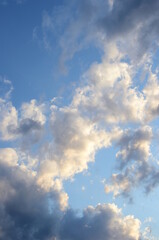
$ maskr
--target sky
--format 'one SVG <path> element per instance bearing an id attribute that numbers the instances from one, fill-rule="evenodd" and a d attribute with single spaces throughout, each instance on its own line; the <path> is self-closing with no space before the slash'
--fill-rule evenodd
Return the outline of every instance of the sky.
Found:
<path id="1" fill-rule="evenodd" d="M 148 240 L 159 240 L 159 231 L 158 227 L 159 217 L 158 201 L 159 197 L 159 155 L 158 151 L 159 141 L 159 29 L 159 0 L 45 0 L 0 0 L 0 240 L 7 240 Z"/>

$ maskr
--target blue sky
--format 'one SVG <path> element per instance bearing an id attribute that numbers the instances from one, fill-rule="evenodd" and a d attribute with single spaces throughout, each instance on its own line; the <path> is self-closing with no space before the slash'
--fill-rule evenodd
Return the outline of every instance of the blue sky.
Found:
<path id="1" fill-rule="evenodd" d="M 158 45 L 159 2 L 155 0 L 100 0 L 62 1 L 0 0 L 0 151 L 0 239 L 10 240 L 14 239 L 41 240 L 153 240 L 159 239 L 158 221 L 159 223 L 158 204 L 159 165 L 158 154 L 159 132 L 158 126 L 159 108 L 159 78 L 158 58 L 159 54 Z"/>

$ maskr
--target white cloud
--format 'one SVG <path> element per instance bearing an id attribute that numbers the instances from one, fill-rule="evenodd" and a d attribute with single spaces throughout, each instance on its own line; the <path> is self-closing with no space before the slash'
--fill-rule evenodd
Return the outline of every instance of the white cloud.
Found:
<path id="1" fill-rule="evenodd" d="M 0 148 L 0 162 L 5 164 L 9 166 L 16 166 L 18 163 L 18 156 L 16 151 L 14 150 L 16 149 L 10 148 Z"/>
<path id="2" fill-rule="evenodd" d="M 60 176 L 63 179 L 72 178 L 74 174 L 84 171 L 88 168 L 88 163 L 94 161 L 95 154 L 97 150 L 103 147 L 109 147 L 114 139 L 120 134 L 120 130 L 116 128 L 111 130 L 110 132 L 98 129 L 98 127 L 87 118 L 83 116 L 81 116 L 77 109 L 75 109 L 71 108 L 53 108 L 52 116 L 50 121 L 52 134 L 53 138 L 53 142 L 45 145 L 40 154 L 42 157 L 38 173 L 39 177 L 39 181 L 49 186 L 53 178 Z"/>
<path id="3" fill-rule="evenodd" d="M 12 134 L 11 130 L 10 132 L 10 128 L 14 127 L 13 128 L 17 127 L 18 121 L 18 117 L 16 108 L 14 107 L 10 101 L 5 101 L 7 100 L 0 99 L 0 138 L 5 141 L 8 140 L 12 140 L 16 138 L 15 134 Z"/>
<path id="4" fill-rule="evenodd" d="M 38 102 L 34 99 L 32 99 L 28 104 L 27 102 L 22 104 L 21 109 L 21 119 L 31 119 L 37 122 L 38 122 L 43 125 L 45 123 L 46 119 L 44 113 L 45 109 L 45 105 L 44 103 L 40 104 L 38 104 Z"/>

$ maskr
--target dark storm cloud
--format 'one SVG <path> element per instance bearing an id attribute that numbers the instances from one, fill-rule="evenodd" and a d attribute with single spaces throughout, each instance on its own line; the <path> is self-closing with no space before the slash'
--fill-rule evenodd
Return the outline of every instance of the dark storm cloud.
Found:
<path id="1" fill-rule="evenodd" d="M 58 219 L 54 210 L 53 214 L 49 208 L 49 204 L 46 195 L 37 187 L 32 178 L 26 172 L 22 171 L 16 167 L 11 168 L 7 166 L 1 164 L 0 167 L 0 240 L 12 240 L 14 239 L 19 240 L 23 239 L 30 240 L 40 240 L 49 239 L 49 237 L 54 236 L 56 227 L 57 219 Z"/>

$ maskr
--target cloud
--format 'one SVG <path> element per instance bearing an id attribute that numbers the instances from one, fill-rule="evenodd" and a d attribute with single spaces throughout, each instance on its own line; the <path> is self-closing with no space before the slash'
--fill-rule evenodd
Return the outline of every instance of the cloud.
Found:
<path id="1" fill-rule="evenodd" d="M 45 107 L 44 103 L 42 104 L 38 104 L 36 100 L 34 100 L 34 99 L 27 103 L 23 103 L 20 110 L 18 108 L 18 110 L 13 106 L 11 101 L 7 99 L 0 99 L 0 120 L 1 124 L 0 128 L 1 140 L 6 141 L 11 140 L 9 141 L 14 140 L 18 138 L 21 138 L 22 144 L 23 146 L 28 147 L 28 146 L 38 142 L 41 138 L 43 133 L 44 126 L 46 119 L 44 113 Z"/>
<path id="2" fill-rule="evenodd" d="M 89 162 L 94 161 L 95 154 L 97 150 L 103 147 L 109 147 L 111 144 L 114 138 L 120 134 L 120 130 L 116 128 L 112 129 L 112 131 L 106 131 L 98 129 L 98 127 L 86 117 L 82 116 L 78 110 L 71 107 L 59 108 L 52 106 L 52 115 L 50 121 L 53 141 L 45 145 L 42 149 L 40 153 L 41 159 L 38 172 L 39 176 L 39 181 L 47 187 L 52 183 L 52 179 L 58 177 L 62 179 L 67 179 L 73 177 L 77 173 L 81 172 L 87 169 Z"/>
<path id="3" fill-rule="evenodd" d="M 73 102 L 80 110 L 86 114 L 95 121 L 100 122 L 104 122 L 108 125 L 109 124 L 117 124 L 123 122 L 134 122 L 138 123 L 144 120 L 144 108 L 145 102 L 143 94 L 134 87 L 133 86 L 131 67 L 128 63 L 121 62 L 121 58 L 120 53 L 114 45 L 109 45 L 110 49 L 109 56 L 103 59 L 102 63 L 97 63 L 93 64 L 89 70 L 85 75 L 85 80 L 89 83 L 85 86 L 76 90 L 76 93 L 74 97 Z"/>
<path id="4" fill-rule="evenodd" d="M 40 104 L 38 104 L 38 102 L 34 99 L 32 99 L 28 104 L 27 102 L 22 104 L 21 109 L 21 118 L 24 119 L 30 119 L 34 121 L 38 122 L 43 125 L 45 123 L 46 119 L 44 113 L 45 109 L 45 105 L 44 103 Z"/>
<path id="5" fill-rule="evenodd" d="M 150 147 L 153 135 L 152 134 L 152 130 L 149 126 L 145 126 L 139 129 L 138 129 L 133 132 L 129 130 L 125 131 L 122 136 L 117 142 L 117 144 L 120 148 L 116 155 L 118 169 L 121 170 L 117 173 L 112 174 L 109 183 L 105 184 L 105 189 L 106 193 L 113 192 L 114 197 L 121 195 L 127 197 L 132 201 L 132 190 L 139 186 L 143 186 L 146 193 L 149 193 L 158 185 L 159 181 L 159 170 L 156 163 L 152 161 L 152 154 L 150 150 Z"/>
<path id="6" fill-rule="evenodd" d="M 157 0 L 150 1 L 142 0 L 138 1 L 130 0 L 129 2 L 125 1 L 114 1 L 112 10 L 104 18 L 99 20 L 99 24 L 107 34 L 108 38 L 114 38 L 119 40 L 123 40 L 126 36 L 131 41 L 126 45 L 130 45 L 126 49 L 132 56 L 134 55 L 132 51 L 130 51 L 130 47 L 137 47 L 133 49 L 133 50 L 138 60 L 142 56 L 156 43 L 158 43 L 158 31 L 157 27 L 159 19 L 158 16 L 158 10 L 159 4 Z"/>
<path id="7" fill-rule="evenodd" d="M 42 26 L 44 44 L 47 49 L 51 49 L 50 36 L 54 36 L 61 49 L 60 66 L 65 71 L 65 63 L 73 58 L 76 52 L 81 51 L 92 43 L 101 48 L 103 55 L 99 63 L 95 62 L 85 74 L 74 94 L 71 103 L 66 106 L 61 107 L 51 104 L 50 109 L 50 116 L 45 115 L 46 105 L 33 99 L 29 102 L 22 103 L 20 109 L 15 108 L 10 99 L 11 92 L 13 88 L 10 81 L 3 80 L 4 84 L 11 88 L 0 100 L 0 136 L 2 141 L 13 141 L 14 146 L 18 145 L 18 149 L 14 148 L 6 148 L 0 149 L 0 239 L 29 239 L 34 240 L 77 239 L 101 239 L 136 240 L 140 239 L 140 221 L 132 216 L 124 217 L 119 209 L 114 204 L 105 204 L 94 207 L 88 206 L 81 216 L 68 207 L 68 197 L 63 188 L 63 182 L 88 169 L 89 163 L 95 161 L 95 156 L 98 150 L 110 147 L 114 142 L 119 149 L 116 156 L 118 163 L 118 173 L 113 174 L 105 187 L 106 193 L 113 192 L 115 196 L 122 195 L 131 198 L 131 191 L 138 186 L 143 186 L 147 194 L 158 185 L 159 175 L 158 169 L 149 159 L 151 155 L 150 147 L 153 136 L 152 129 L 148 124 L 159 115 L 159 86 L 157 73 L 152 72 L 151 53 L 158 45 L 158 10 L 159 4 L 157 0 L 150 1 L 142 0 L 119 1 L 85 0 L 68 3 L 55 9 L 52 13 L 44 12 Z M 143 68 L 144 73 L 148 73 L 148 79 L 143 84 L 135 85 L 133 80 L 137 77 L 139 66 Z M 134 130 L 126 130 L 129 124 Z M 34 37 L 37 33 L 38 26 L 34 31 Z M 35 146 L 37 142 L 41 143 Z"/>
<path id="8" fill-rule="evenodd" d="M 154 167 L 146 162 L 150 155 L 150 145 L 152 137 L 151 129 L 149 126 L 141 127 L 137 130 L 131 131 L 124 130 L 124 124 L 128 124 L 133 123 L 141 125 L 154 119 L 158 115 L 151 110 L 158 107 L 155 101 L 158 96 L 158 80 L 156 74 L 152 74 L 151 69 L 149 69 L 149 79 L 141 91 L 133 85 L 133 80 L 134 74 L 130 64 L 122 61 L 123 55 L 114 43 L 109 45 L 109 50 L 108 54 L 104 56 L 102 63 L 94 63 L 83 77 L 83 81 L 80 88 L 76 88 L 72 101 L 68 106 L 59 107 L 54 104 L 50 106 L 50 116 L 47 120 L 45 114 L 45 103 L 39 103 L 34 99 L 27 103 L 23 103 L 20 109 L 16 110 L 8 100 L 2 100 L 2 104 L 4 111 L 2 114 L 4 125 L 2 129 L 7 136 L 6 140 L 19 138 L 22 145 L 22 150 L 29 150 L 28 155 L 32 156 L 32 153 L 29 148 L 33 149 L 34 144 L 41 140 L 41 145 L 34 154 L 33 158 L 37 159 L 32 166 L 37 175 L 37 183 L 46 191 L 58 189 L 60 195 L 61 202 L 67 206 L 68 200 L 68 196 L 63 190 L 62 184 L 66 179 L 70 179 L 76 174 L 84 171 L 88 169 L 89 163 L 94 161 L 96 152 L 100 149 L 109 147 L 115 142 L 120 149 L 117 155 L 119 162 L 118 166 L 121 169 L 132 163 L 136 162 L 131 169 L 128 167 L 125 172 L 113 175 L 111 181 L 113 184 L 106 187 L 106 192 L 114 191 L 116 196 L 120 192 L 124 195 L 130 195 L 131 190 L 136 187 L 138 183 L 143 184 L 147 192 L 156 185 L 153 180 L 159 176 L 157 170 L 152 174 Z M 16 118 L 15 124 L 13 124 L 12 109 L 14 109 Z M 49 124 L 45 129 L 44 127 L 47 121 Z M 43 131 L 47 137 L 43 138 Z M 149 180 L 152 184 L 145 184 Z M 7 114 L 8 118 L 4 118 Z M 135 180 L 135 173 L 137 176 Z M 8 110 L 9 106 L 11 110 Z"/>
<path id="9" fill-rule="evenodd" d="M 66 4 L 62 4 L 58 7 L 57 7 L 51 12 L 44 12 L 42 22 L 43 42 L 46 49 L 52 49 L 52 44 L 51 40 L 52 36 L 57 44 L 61 50 L 61 54 L 59 60 L 60 70 L 65 73 L 67 70 L 65 64 L 68 61 L 72 59 L 75 54 L 80 51 L 84 48 L 86 48 L 91 41 L 97 38 L 98 34 L 95 34 L 96 28 L 93 27 L 96 20 L 101 12 L 100 4 L 104 5 L 102 9 L 106 6 L 108 6 L 108 3 L 106 1 L 100 0 L 99 3 L 96 1 L 86 1 L 79 1 L 81 2 L 75 1 L 76 2 L 71 1 Z M 96 12 L 96 14 L 93 13 Z"/>
<path id="10" fill-rule="evenodd" d="M 30 171 L 21 167 L 22 166 L 17 164 L 17 155 L 14 149 L 7 149 L 1 149 L 0 154 L 0 238 L 3 240 L 16 238 L 17 240 L 24 239 L 36 240 L 69 239 L 103 239 L 107 238 L 116 239 L 126 239 L 135 240 L 139 239 L 140 233 L 140 221 L 132 216 L 123 216 L 121 210 L 117 208 L 117 206 L 113 204 L 107 204 L 99 205 L 95 207 L 89 206 L 85 209 L 82 215 L 80 217 L 74 210 L 66 208 L 63 212 L 58 208 L 58 204 L 61 199 L 57 191 L 52 189 L 48 194 L 36 184 L 36 176 Z"/>
<path id="11" fill-rule="evenodd" d="M 18 123 L 18 117 L 16 108 L 14 107 L 10 101 L 7 101 L 3 99 L 0 99 L 0 123 L 1 121 L 0 128 L 0 138 L 5 141 L 10 140 L 12 140 L 16 138 L 16 136 L 9 131 L 9 127 L 11 126 L 15 126 L 16 127 Z"/>
<path id="12" fill-rule="evenodd" d="M 104 240 L 105 239 L 118 240 L 116 239 L 123 240 L 136 240 L 140 238 L 140 221 L 132 216 L 123 217 L 120 209 L 118 209 L 116 205 L 112 204 L 108 204 L 100 205 L 100 204 L 96 207 L 90 206 L 86 209 L 81 217 L 77 217 L 74 212 L 70 211 L 66 214 L 64 219 L 62 221 L 62 226 L 60 230 L 60 239 L 67 239 L 71 240 L 76 239 L 81 240 L 81 239 L 85 240 L 89 240 L 89 239 L 93 240 L 98 239 Z"/>
<path id="13" fill-rule="evenodd" d="M 159 4 L 157 0 L 144 0 L 136 1 L 138 0 L 122 1 L 123 0 L 116 1 L 90 0 L 88 1 L 77 1 L 64 4 L 50 12 L 45 12 L 43 16 L 42 27 L 44 44 L 47 48 L 51 49 L 51 41 L 52 35 L 57 39 L 57 43 L 61 49 L 61 55 L 60 60 L 61 70 L 66 71 L 65 63 L 69 61 L 78 52 L 89 46 L 93 43 L 94 45 L 99 47 L 103 51 L 105 46 L 109 43 L 113 42 L 119 46 L 121 51 L 128 56 L 134 65 L 139 65 L 158 47 L 158 21 L 159 23 L 158 10 Z"/>
<path id="14" fill-rule="evenodd" d="M 9 99 L 13 90 L 14 89 L 11 81 L 5 77 L 0 76 L 0 88 L 1 98 L 5 99 Z"/>
<path id="15" fill-rule="evenodd" d="M 17 167 L 9 167 L 1 163 L 0 166 L 0 238 L 3 239 L 32 239 L 47 239 L 54 236 L 56 227 L 56 211 L 52 209 L 48 199 L 44 192 L 37 187 L 32 176 L 26 172 L 21 170 Z M 53 215 L 52 210 L 54 213 Z"/>
<path id="16" fill-rule="evenodd" d="M 16 166 L 18 162 L 18 156 L 16 152 L 13 148 L 0 148 L 0 163 L 7 164 L 5 165 L 12 166 Z"/>
<path id="17" fill-rule="evenodd" d="M 146 163 L 141 163 L 139 164 L 135 164 L 128 167 L 122 172 L 112 174 L 111 178 L 110 179 L 110 183 L 107 183 L 105 186 L 105 192 L 108 193 L 113 192 L 113 196 L 115 197 L 119 196 L 123 196 L 129 199 L 130 203 L 133 200 L 132 193 L 134 189 L 140 186 L 140 187 L 147 184 L 149 185 L 149 181 L 148 180 L 150 176 L 154 174 L 154 172 L 155 168 L 154 168 L 150 165 Z"/>
<path id="18" fill-rule="evenodd" d="M 8 128 L 10 133 L 14 134 L 15 136 L 19 137 L 21 136 L 22 140 L 21 138 L 23 148 L 26 148 L 33 145 L 33 144 L 38 142 L 42 137 L 43 132 L 44 128 L 44 126 L 38 121 L 33 120 L 29 118 L 26 118 L 21 120 L 16 128 L 12 125 Z"/>
<path id="19" fill-rule="evenodd" d="M 19 133 L 23 135 L 28 134 L 30 131 L 35 130 L 39 130 L 41 129 L 41 125 L 38 121 L 37 123 L 36 121 L 29 118 L 27 118 L 22 120 L 21 119 L 19 126 L 17 130 L 17 133 Z"/>
<path id="20" fill-rule="evenodd" d="M 48 120 L 50 125 L 44 128 L 46 122 L 45 107 L 45 103 L 39 103 L 34 99 L 27 103 L 23 103 L 19 111 L 19 119 L 16 120 L 16 124 L 11 123 L 4 120 L 8 135 L 13 138 L 18 137 L 22 143 L 23 150 L 28 149 L 40 140 L 43 142 L 34 157 L 38 160 L 34 162 L 33 167 L 37 174 L 37 183 L 46 190 L 57 188 L 57 181 L 60 188 L 57 189 L 62 193 L 61 201 L 65 201 L 67 206 L 68 196 L 63 191 L 62 182 L 67 179 L 71 179 L 76 174 L 88 169 L 89 163 L 94 161 L 96 152 L 100 149 L 109 147 L 116 142 L 120 150 L 117 154 L 120 169 L 125 167 L 130 163 L 135 161 L 138 162 L 138 166 L 135 165 L 136 169 L 133 173 L 133 176 L 129 176 L 130 169 L 112 178 L 113 185 L 117 183 L 116 191 L 112 187 L 106 190 L 107 192 L 112 191 L 130 193 L 131 189 L 139 183 L 145 182 L 149 173 L 154 168 L 145 163 L 150 155 L 150 144 L 152 137 L 151 127 L 147 126 L 143 127 L 133 132 L 125 130 L 123 124 L 121 130 L 121 124 L 133 123 L 142 124 L 152 120 L 158 115 L 153 113 L 152 108 L 157 107 L 155 101 L 158 95 L 158 84 L 157 75 L 153 74 L 149 69 L 150 76 L 147 83 L 142 90 L 138 90 L 133 84 L 133 73 L 131 70 L 131 65 L 121 60 L 123 56 L 114 44 L 110 44 L 109 53 L 104 57 L 102 62 L 93 64 L 83 77 L 83 81 L 87 81 L 87 83 L 76 89 L 71 103 L 67 106 L 59 107 L 55 105 L 50 106 L 50 119 Z M 6 113 L 8 104 L 12 107 L 12 104 L 3 100 Z M 143 167 L 146 171 L 142 174 L 138 170 Z M 134 183 L 134 172 L 139 176 Z M 151 186 L 155 185 L 153 182 L 154 174 L 151 180 Z M 43 131 L 48 138 L 43 139 Z M 13 118 L 9 115 L 9 119 Z M 123 183 L 124 176 L 126 177 Z"/>
<path id="21" fill-rule="evenodd" d="M 123 134 L 121 138 L 119 140 L 117 144 L 120 148 L 120 150 L 116 155 L 119 167 L 122 169 L 132 161 L 137 161 L 140 165 L 140 162 L 147 162 L 151 154 L 150 151 L 150 146 L 152 138 L 152 130 L 149 126 L 145 126 L 133 132 L 130 130 L 126 130 Z"/>
<path id="22" fill-rule="evenodd" d="M 146 98 L 146 113 L 145 113 L 147 121 L 149 121 L 159 116 L 159 105 L 158 101 L 159 93 L 159 83 L 157 75 L 157 73 L 153 73 L 150 71 L 149 70 L 148 80 L 146 85 L 143 90 L 143 92 Z"/>

